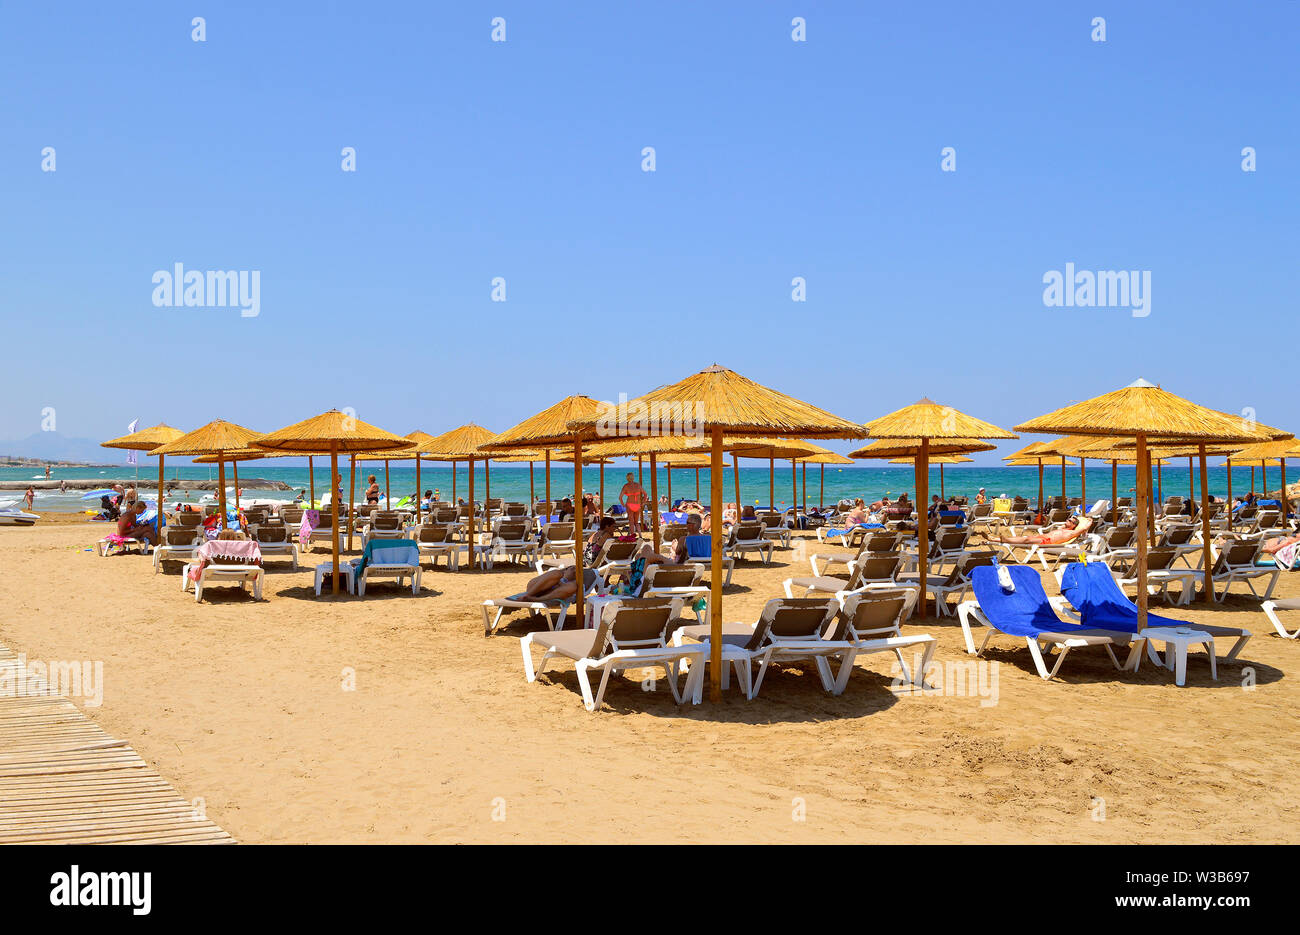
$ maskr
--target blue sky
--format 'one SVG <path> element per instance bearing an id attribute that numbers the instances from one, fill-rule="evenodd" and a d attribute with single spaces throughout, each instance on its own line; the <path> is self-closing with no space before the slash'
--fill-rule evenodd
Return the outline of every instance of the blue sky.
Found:
<path id="1" fill-rule="evenodd" d="M 43 407 L 54 407 L 61 434 L 100 438 L 119 434 L 133 417 L 191 428 L 218 416 L 268 431 L 336 405 L 394 431 L 440 431 L 470 420 L 501 430 L 571 392 L 609 400 L 676 380 L 715 361 L 849 418 L 869 420 L 925 395 L 1005 426 L 1144 377 L 1200 402 L 1293 429 L 1300 426 L 1289 364 L 1300 269 L 1299 3 L 798 3 L 325 3 L 287 9 L 252 3 L 9 4 L 0 16 L 0 204 L 0 314 L 9 346 L 0 439 L 37 432 Z M 1152 314 L 1140 319 L 1119 308 L 1045 308 L 1042 275 L 1065 267 L 1152 271 Z M 177 262 L 196 270 L 260 270 L 261 315 L 244 319 L 235 308 L 155 308 L 151 276 Z M 806 18 L 807 42 L 791 42 L 792 17 Z M 356 147 L 357 172 L 341 171 L 342 147 Z M 807 302 L 790 301 L 794 276 L 806 277 Z M 192 16 L 206 17 L 206 42 L 191 41 Z M 1106 17 L 1106 43 L 1091 41 L 1093 16 Z M 490 41 L 494 16 L 505 17 L 507 42 Z M 642 147 L 656 147 L 656 172 L 642 172 Z M 1241 171 L 1244 146 L 1256 148 L 1258 171 Z M 56 148 L 56 172 L 41 172 L 42 148 Z M 491 280 L 505 278 L 507 302 L 491 302 Z M 945 146 L 956 148 L 957 171 L 940 171 Z"/>

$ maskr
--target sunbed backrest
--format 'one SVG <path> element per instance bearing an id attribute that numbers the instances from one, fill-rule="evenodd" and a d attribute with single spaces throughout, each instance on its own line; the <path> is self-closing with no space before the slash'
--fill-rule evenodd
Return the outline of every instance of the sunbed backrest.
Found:
<path id="1" fill-rule="evenodd" d="M 376 511 L 371 513 L 371 528 L 379 530 L 395 530 L 401 527 L 399 514 L 395 511 Z"/>
<path id="2" fill-rule="evenodd" d="M 570 522 L 561 523 L 560 522 L 548 524 L 544 528 L 547 541 L 565 541 L 572 540 L 574 536 L 574 524 Z"/>
<path id="3" fill-rule="evenodd" d="M 703 567 L 696 565 L 671 565 L 658 564 L 650 566 L 649 583 L 651 587 L 688 587 L 694 585 Z"/>
<path id="4" fill-rule="evenodd" d="M 417 542 L 433 543 L 446 542 L 451 529 L 449 525 L 438 525 L 422 524 L 417 531 Z"/>
<path id="5" fill-rule="evenodd" d="M 783 600 L 772 616 L 769 628 L 769 637 L 774 640 L 787 639 L 820 639 L 829 616 L 839 605 L 834 599 L 797 598 Z"/>
<path id="6" fill-rule="evenodd" d="M 1107 546 L 1112 549 L 1123 548 L 1128 547 L 1133 538 L 1134 531 L 1134 527 L 1130 526 L 1114 526 L 1107 532 L 1106 537 Z"/>
<path id="7" fill-rule="evenodd" d="M 175 515 L 173 521 L 176 526 L 192 528 L 202 525 L 202 514 L 197 512 L 183 511 Z"/>
<path id="8" fill-rule="evenodd" d="M 877 555 L 870 554 L 857 560 L 857 567 L 861 573 L 856 577 L 867 580 L 893 579 L 901 562 L 901 556 L 894 554 Z"/>
<path id="9" fill-rule="evenodd" d="M 882 534 L 878 533 L 868 537 L 863 543 L 863 552 L 875 552 L 879 553 L 896 551 L 901 545 L 902 537 L 895 533 Z"/>
<path id="10" fill-rule="evenodd" d="M 282 543 L 287 541 L 288 536 L 286 528 L 282 525 L 263 524 L 258 527 L 256 538 L 259 543 Z"/>
<path id="11" fill-rule="evenodd" d="M 663 643 L 668 625 L 674 617 L 675 608 L 680 609 L 680 601 L 662 598 L 629 598 L 607 605 L 602 614 L 602 619 L 609 625 L 609 639 L 618 646 Z"/>
<path id="12" fill-rule="evenodd" d="M 1195 529 L 1193 525 L 1169 527 L 1164 534 L 1165 544 L 1172 545 L 1183 545 L 1188 543 Z"/>
<path id="13" fill-rule="evenodd" d="M 294 507 L 285 507 L 280 510 L 280 515 L 286 524 L 297 524 L 301 523 L 304 511 L 303 509 Z"/>
<path id="14" fill-rule="evenodd" d="M 164 544 L 171 546 L 187 546 L 192 544 L 196 536 L 196 530 L 192 527 L 164 526 Z"/>
<path id="15" fill-rule="evenodd" d="M 734 530 L 733 537 L 734 541 L 752 540 L 761 538 L 763 531 L 763 524 L 756 522 L 745 521 L 737 524 Z"/>
<path id="16" fill-rule="evenodd" d="M 1241 540 L 1230 545 L 1226 551 L 1226 560 L 1229 565 L 1252 564 L 1261 544 L 1259 541 Z"/>
<path id="17" fill-rule="evenodd" d="M 507 522 L 503 522 L 499 524 L 497 533 L 500 538 L 504 540 L 515 541 L 522 541 L 527 537 L 528 529 L 528 524 L 524 522 L 511 521 Z"/>
<path id="18" fill-rule="evenodd" d="M 1168 548 L 1156 548 L 1148 551 L 1147 560 L 1149 569 L 1154 570 L 1168 569 L 1176 557 L 1178 553 L 1176 549 Z"/>
<path id="19" fill-rule="evenodd" d="M 851 611 L 846 621 L 859 636 L 875 635 L 890 632 L 897 632 L 903 610 L 906 604 L 905 599 L 900 597 L 872 597 L 862 596 L 846 607 L 846 611 Z"/>

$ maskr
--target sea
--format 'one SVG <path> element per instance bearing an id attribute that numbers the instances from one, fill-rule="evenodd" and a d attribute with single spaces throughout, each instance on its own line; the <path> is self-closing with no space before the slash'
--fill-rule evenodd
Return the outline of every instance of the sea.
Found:
<path id="1" fill-rule="evenodd" d="M 895 498 L 904 491 L 915 500 L 914 472 L 909 466 L 825 466 L 824 481 L 819 465 L 809 465 L 806 474 L 806 502 L 813 506 L 859 496 L 870 502 L 886 495 Z M 944 466 L 942 482 L 945 494 L 974 497 L 982 486 L 990 497 L 1022 495 L 1033 501 L 1039 492 L 1037 467 Z M 293 491 L 242 489 L 241 498 L 251 500 L 285 501 L 310 488 L 308 467 L 269 462 L 244 462 L 240 468 L 241 479 L 257 478 L 284 481 Z M 526 502 L 530 494 L 530 472 L 527 464 L 493 464 L 490 471 L 490 496 Z M 423 464 L 419 483 L 424 489 L 438 491 L 442 499 L 467 496 L 467 469 L 458 464 L 454 486 L 451 466 Z M 98 507 L 98 499 L 82 501 L 83 491 L 37 490 L 35 511 L 71 512 Z M 740 466 L 741 502 L 767 507 L 769 498 L 769 467 Z M 52 478 L 112 481 L 136 478 L 137 467 L 55 468 Z M 417 493 L 414 465 L 392 463 L 387 481 L 394 501 Z M 1153 481 L 1163 497 L 1189 494 L 1188 468 L 1169 465 Z M 1091 499 L 1111 496 L 1111 467 L 1100 461 L 1086 470 L 1087 496 Z M 794 498 L 789 461 L 776 463 L 774 508 L 788 507 Z M 676 469 L 671 472 L 671 498 L 697 498 L 696 470 Z M 167 478 L 217 480 L 216 466 L 167 464 Z M 615 502 L 627 472 L 639 470 L 634 462 L 630 467 L 616 464 L 605 467 L 605 502 Z M 551 493 L 555 498 L 572 494 L 573 476 L 571 464 L 552 464 Z M 138 470 L 138 491 L 149 500 L 156 495 L 157 462 L 142 458 Z M 28 467 L 2 467 L 0 481 L 44 480 L 43 469 Z M 367 475 L 374 473 L 383 491 L 385 482 L 383 466 L 373 462 L 357 470 L 356 499 L 362 501 Z M 1060 467 L 1044 467 L 1044 495 L 1051 497 L 1063 492 Z M 1227 468 L 1219 466 L 1209 468 L 1210 493 L 1219 497 L 1227 494 Z M 1233 465 L 1233 495 L 1252 489 L 1252 468 Z M 1133 495 L 1136 474 L 1132 465 L 1118 468 L 1119 496 Z M 1067 497 L 1083 494 L 1079 467 L 1065 470 L 1064 489 Z M 329 488 L 328 466 L 316 461 L 314 473 L 317 499 Z M 539 498 L 545 494 L 544 464 L 537 462 L 531 476 L 531 491 Z M 583 470 L 584 491 L 599 491 L 600 469 L 591 465 Z M 479 501 L 488 495 L 482 464 L 475 464 L 475 496 Z M 724 472 L 725 500 L 735 500 L 733 471 L 729 465 Z M 709 469 L 699 470 L 699 499 L 708 503 Z M 659 496 L 669 496 L 669 471 L 658 468 Z M 940 470 L 936 467 L 930 471 L 930 492 L 940 493 Z M 167 497 L 198 502 L 202 491 L 186 491 Z M 0 490 L 0 502 L 19 499 L 23 491 Z M 1275 490 L 1280 479 L 1277 469 L 1269 469 L 1268 482 Z M 651 490 L 648 462 L 642 467 L 642 485 Z M 803 471 L 801 466 L 797 502 L 805 502 Z M 1256 490 L 1264 489 L 1259 467 L 1253 471 Z M 341 464 L 345 493 L 349 482 L 346 464 Z M 234 487 L 230 465 L 226 467 L 227 487 Z"/>

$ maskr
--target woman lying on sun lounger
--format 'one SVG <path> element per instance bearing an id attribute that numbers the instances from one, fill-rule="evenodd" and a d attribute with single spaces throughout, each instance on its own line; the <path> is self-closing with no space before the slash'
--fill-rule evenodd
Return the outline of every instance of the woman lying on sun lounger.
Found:
<path id="1" fill-rule="evenodd" d="M 1080 518 L 1071 516 L 1062 527 L 1047 534 L 1006 537 L 998 536 L 996 541 L 1006 544 L 1017 545 L 1061 545 L 1070 543 L 1085 533 L 1092 526 L 1092 520 L 1087 517 Z"/>
<path id="2" fill-rule="evenodd" d="M 531 579 L 526 586 L 525 591 L 510 597 L 512 601 L 546 601 L 551 600 L 568 601 L 573 599 L 577 592 L 574 564 L 550 570 Z"/>

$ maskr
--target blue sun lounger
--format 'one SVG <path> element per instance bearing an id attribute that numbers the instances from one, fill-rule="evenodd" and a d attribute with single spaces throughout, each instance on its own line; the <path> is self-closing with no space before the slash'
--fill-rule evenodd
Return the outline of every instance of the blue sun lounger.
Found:
<path id="1" fill-rule="evenodd" d="M 957 609 L 968 653 L 981 656 L 995 632 L 1025 639 L 1038 673 L 1045 681 L 1054 678 L 1071 648 L 1100 646 L 1105 649 L 1116 669 L 1125 669 L 1133 662 L 1144 641 L 1133 647 L 1125 664 L 1121 665 L 1112 647 L 1127 647 L 1136 639 L 1132 631 L 1093 627 L 1061 621 L 1056 607 L 1044 592 L 1037 570 L 1021 565 L 1004 565 L 1011 577 L 1013 591 L 1004 590 L 998 580 L 998 565 L 971 568 L 970 580 L 975 599 L 962 602 Z M 987 626 L 989 631 L 979 649 L 975 649 L 971 628 L 973 624 Z M 1043 652 L 1043 646 L 1061 652 L 1049 671 Z M 1056 600 L 1063 606 L 1064 597 Z"/>
<path id="2" fill-rule="evenodd" d="M 1061 578 L 1061 593 L 1078 612 L 1082 626 L 1118 630 L 1137 633 L 1138 607 L 1122 590 L 1109 567 L 1099 563 L 1074 563 L 1067 566 Z M 1224 659 L 1232 662 L 1252 636 L 1251 631 L 1240 628 L 1206 625 L 1179 620 L 1148 612 L 1147 627 L 1192 628 L 1218 638 L 1236 638 L 1236 643 Z"/>

